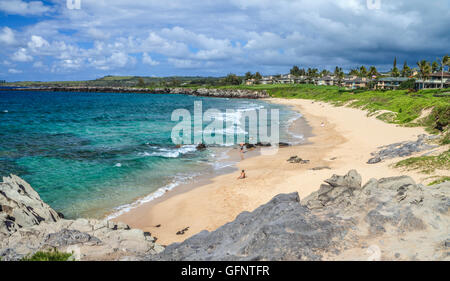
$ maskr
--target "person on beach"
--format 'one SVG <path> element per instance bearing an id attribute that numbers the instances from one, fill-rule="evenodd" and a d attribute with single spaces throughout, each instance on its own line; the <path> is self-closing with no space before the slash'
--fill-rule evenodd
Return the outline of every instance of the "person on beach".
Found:
<path id="1" fill-rule="evenodd" d="M 245 179 L 246 177 L 245 170 L 242 170 L 240 176 L 236 179 L 240 180 L 238 179 Z"/>
<path id="2" fill-rule="evenodd" d="M 244 145 L 242 142 L 240 145 L 240 155 L 242 161 L 244 158 Z"/>

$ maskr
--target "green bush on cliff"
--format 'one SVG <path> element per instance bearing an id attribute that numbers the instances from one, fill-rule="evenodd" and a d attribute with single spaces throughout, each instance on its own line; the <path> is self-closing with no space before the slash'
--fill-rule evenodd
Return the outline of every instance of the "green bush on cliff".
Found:
<path id="1" fill-rule="evenodd" d="M 63 253 L 57 251 L 57 250 L 53 250 L 55 251 L 43 252 L 41 251 L 37 252 L 31 256 L 22 258 L 22 261 L 68 261 L 72 255 L 73 254 L 67 253 Z"/>

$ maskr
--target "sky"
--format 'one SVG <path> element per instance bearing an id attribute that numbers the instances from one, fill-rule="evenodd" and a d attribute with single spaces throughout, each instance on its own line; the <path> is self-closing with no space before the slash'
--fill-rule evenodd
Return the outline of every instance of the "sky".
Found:
<path id="1" fill-rule="evenodd" d="M 107 75 L 168 76 L 223 76 L 229 73 L 243 74 L 248 71 L 259 71 L 264 75 L 288 73 L 293 64 L 303 68 L 313 67 L 332 70 L 338 65 L 347 70 L 362 65 L 376 65 L 380 71 L 390 70 L 395 56 L 400 67 L 406 60 L 411 67 L 420 59 L 434 60 L 449 53 L 450 39 L 450 0 L 230 0 L 226 1 L 216 0 L 56 0 L 44 1 L 0 0 L 0 80 L 15 81 L 31 80 L 36 81 L 50 81 L 95 79 Z"/>

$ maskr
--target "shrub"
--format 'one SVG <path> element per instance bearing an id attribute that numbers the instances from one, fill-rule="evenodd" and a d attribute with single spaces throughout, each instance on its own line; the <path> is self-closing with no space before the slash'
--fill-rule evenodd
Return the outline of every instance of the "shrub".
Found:
<path id="1" fill-rule="evenodd" d="M 58 250 L 55 250 L 47 252 L 43 252 L 41 251 L 37 252 L 31 256 L 24 257 L 21 261 L 68 261 L 72 254 L 68 253 L 63 253 L 56 251 Z"/>

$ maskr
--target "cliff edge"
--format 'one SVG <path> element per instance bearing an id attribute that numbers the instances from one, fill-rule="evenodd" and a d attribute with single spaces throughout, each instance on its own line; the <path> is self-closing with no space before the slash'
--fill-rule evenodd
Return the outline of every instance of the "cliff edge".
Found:
<path id="1" fill-rule="evenodd" d="M 2 261 L 13 260 L 19 260 L 36 252 L 56 249 L 61 252 L 73 253 L 73 258 L 77 260 L 134 260 L 144 255 L 155 254 L 163 250 L 162 246 L 158 245 L 155 240 L 150 234 L 137 229 L 132 229 L 126 224 L 102 220 L 87 219 L 67 220 L 40 199 L 38 194 L 29 184 L 19 177 L 13 175 L 4 178 L 0 186 L 0 257 Z"/>

